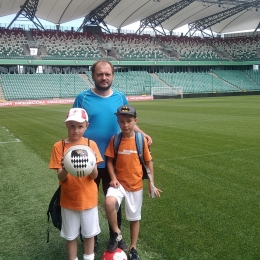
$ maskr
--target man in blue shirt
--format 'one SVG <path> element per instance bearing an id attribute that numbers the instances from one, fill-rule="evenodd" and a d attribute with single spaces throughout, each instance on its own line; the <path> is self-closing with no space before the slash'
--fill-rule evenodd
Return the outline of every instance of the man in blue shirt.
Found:
<path id="1" fill-rule="evenodd" d="M 84 136 L 96 142 L 103 158 L 104 162 L 98 165 L 98 177 L 94 180 L 99 188 L 100 180 L 102 180 L 102 187 L 105 196 L 109 187 L 110 179 L 106 166 L 104 153 L 112 136 L 120 132 L 119 126 L 117 122 L 117 118 L 114 114 L 120 106 L 128 104 L 128 102 L 125 96 L 122 92 L 112 89 L 111 87 L 114 77 L 114 67 L 108 60 L 99 60 L 93 64 L 91 68 L 92 74 L 92 78 L 95 84 L 94 88 L 84 91 L 77 96 L 72 107 L 84 108 L 87 112 L 89 117 L 89 126 L 85 132 Z M 136 124 L 134 130 L 137 132 L 143 133 L 147 139 L 149 145 L 151 145 L 152 141 L 151 137 L 145 134 Z M 119 208 L 117 216 L 119 229 L 121 226 L 121 208 Z M 118 247 L 125 251 L 127 250 L 127 247 L 123 241 L 118 244 Z M 113 235 L 113 231 L 109 225 L 110 235 Z M 97 247 L 97 239 L 96 237 L 95 247 Z"/>

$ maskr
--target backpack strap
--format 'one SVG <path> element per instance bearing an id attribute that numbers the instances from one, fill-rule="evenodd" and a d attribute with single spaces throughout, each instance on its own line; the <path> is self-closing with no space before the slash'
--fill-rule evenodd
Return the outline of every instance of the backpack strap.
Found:
<path id="1" fill-rule="evenodd" d="M 88 144 L 87 144 L 90 148 L 90 142 L 89 138 L 84 138 L 86 142 L 86 139 Z"/>
<path id="2" fill-rule="evenodd" d="M 144 160 L 144 155 L 143 157 L 144 149 L 144 135 L 136 132 L 135 135 L 137 149 L 140 161 L 143 167 L 143 179 L 147 179 L 148 178 L 150 179 L 151 189 L 151 197 L 154 198 L 154 185 L 152 176 L 150 170 L 146 164 Z"/>
<path id="3" fill-rule="evenodd" d="M 65 141 L 63 138 L 62 143 L 62 155 L 64 155 Z"/>
<path id="4" fill-rule="evenodd" d="M 115 135 L 114 136 L 113 144 L 114 148 L 114 157 L 115 155 L 114 160 L 115 162 L 117 157 L 119 147 L 122 137 L 122 132 L 119 133 Z"/>
<path id="5" fill-rule="evenodd" d="M 144 164 L 143 152 L 144 150 L 144 135 L 140 133 L 136 132 L 135 133 L 135 140 L 138 154 L 140 161 L 141 164 Z"/>

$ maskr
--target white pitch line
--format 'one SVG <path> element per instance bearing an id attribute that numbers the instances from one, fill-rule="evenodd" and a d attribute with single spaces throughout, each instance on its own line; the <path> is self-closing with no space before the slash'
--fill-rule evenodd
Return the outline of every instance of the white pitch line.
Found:
<path id="1" fill-rule="evenodd" d="M 1 144 L 15 143 L 22 142 L 18 139 L 15 140 L 15 141 L 1 142 L 0 143 Z"/>
<path id="2" fill-rule="evenodd" d="M 21 142 L 21 140 L 17 138 L 14 138 L 14 137 L 12 133 L 10 133 L 9 129 L 8 129 L 5 127 L 0 125 L 0 127 L 4 130 L 9 133 L 9 135 L 13 140 L 12 141 L 0 142 L 0 144 L 4 144 L 13 143 Z"/>

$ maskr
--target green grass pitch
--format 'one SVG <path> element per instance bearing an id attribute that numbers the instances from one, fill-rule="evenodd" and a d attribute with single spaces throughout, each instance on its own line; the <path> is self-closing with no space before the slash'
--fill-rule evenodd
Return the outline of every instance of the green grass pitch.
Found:
<path id="1" fill-rule="evenodd" d="M 138 125 L 153 138 L 152 152 L 155 172 L 155 185 L 164 191 L 159 199 L 148 198 L 145 185 L 140 236 L 138 243 L 138 250 L 142 260 L 154 259 L 159 260 L 214 260 L 237 260 L 260 259 L 260 227 L 259 223 L 260 205 L 260 96 L 255 96 L 203 98 L 177 100 L 159 100 L 130 103 L 137 109 Z M 0 219 L 1 243 L 0 260 L 27 259 L 67 259 L 65 242 L 54 227 L 50 226 L 50 243 L 46 244 L 46 235 L 47 221 L 46 210 L 51 197 L 58 185 L 56 173 L 48 168 L 50 153 L 54 142 L 66 137 L 67 133 L 64 123 L 65 116 L 71 105 L 55 105 L 57 106 L 0 107 L 0 174 L 1 182 Z M 99 237 L 100 246 L 95 259 L 101 259 L 108 237 L 108 228 L 103 205 L 103 195 L 100 190 L 99 199 L 100 224 L 102 231 Z M 122 230 L 125 240 L 129 245 L 129 223 L 124 220 Z M 83 252 L 82 244 L 79 239 L 78 258 L 82 259 Z"/>

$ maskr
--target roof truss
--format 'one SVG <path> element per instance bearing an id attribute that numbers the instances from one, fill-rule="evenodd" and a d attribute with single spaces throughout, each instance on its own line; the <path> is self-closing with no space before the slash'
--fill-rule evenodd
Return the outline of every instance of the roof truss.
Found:
<path id="1" fill-rule="evenodd" d="M 136 33 L 139 34 L 141 34 L 145 28 L 149 28 L 153 29 L 156 34 L 162 34 L 166 35 L 166 34 L 163 27 L 162 28 L 162 23 L 178 12 L 186 7 L 196 0 L 181 0 L 181 1 L 174 4 L 156 13 L 145 18 L 140 21 L 140 27 L 137 31 Z M 156 27 L 158 27 L 159 25 L 162 30 L 162 31 L 157 30 Z"/>
<path id="2" fill-rule="evenodd" d="M 21 8 L 19 12 L 17 13 L 15 17 L 8 26 L 7 28 L 9 29 L 13 23 L 13 22 L 17 20 L 17 18 L 21 16 L 31 21 L 38 29 L 45 30 L 45 29 L 38 19 L 35 15 L 39 1 L 40 0 L 26 0 L 24 4 L 20 6 Z"/>
<path id="3" fill-rule="evenodd" d="M 254 0 L 256 1 L 248 2 L 248 1 L 242 4 L 229 9 L 223 11 L 201 19 L 189 24 L 189 30 L 186 35 L 190 34 L 191 37 L 195 32 L 200 31 L 203 36 L 207 35 L 209 36 L 213 36 L 212 32 L 211 27 L 212 26 L 236 14 L 244 11 L 246 12 L 249 8 L 253 7 L 257 7 L 260 3 L 260 0 Z M 211 35 L 210 35 L 204 31 L 208 28 L 211 32 Z"/>
<path id="4" fill-rule="evenodd" d="M 104 20 L 106 17 L 115 7 L 121 0 L 108 0 L 106 1 L 95 9 L 91 11 L 88 15 L 86 15 L 83 22 L 77 31 L 81 31 L 83 27 L 83 26 L 88 25 L 99 26 L 101 23 L 104 27 L 102 28 L 109 33 L 110 33 L 110 31 L 107 25 L 104 21 Z"/>

